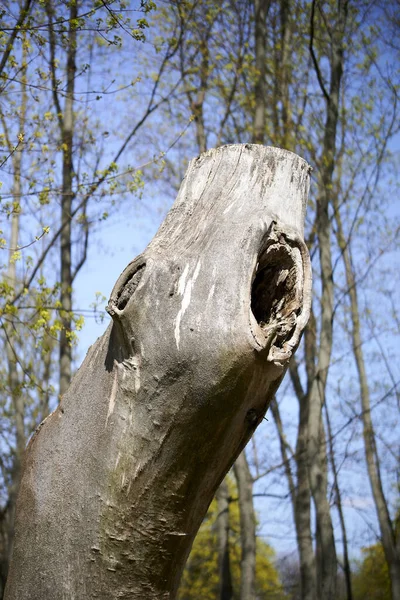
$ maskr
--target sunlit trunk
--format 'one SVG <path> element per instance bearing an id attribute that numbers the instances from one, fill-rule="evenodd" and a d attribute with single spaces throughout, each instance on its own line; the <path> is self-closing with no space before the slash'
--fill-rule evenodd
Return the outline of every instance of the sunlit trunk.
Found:
<path id="1" fill-rule="evenodd" d="M 209 151 L 191 162 L 175 203 L 150 245 L 120 274 L 107 308 L 114 321 L 92 347 L 57 409 L 43 422 L 28 445 L 17 508 L 16 538 L 6 593 L 6 600 L 70 600 L 76 598 L 157 600 L 176 597 L 180 577 L 194 538 L 219 484 L 262 420 L 295 351 L 308 318 L 311 294 L 311 274 L 308 253 L 302 237 L 309 178 L 308 163 L 291 153 L 257 145 L 235 145 Z"/>

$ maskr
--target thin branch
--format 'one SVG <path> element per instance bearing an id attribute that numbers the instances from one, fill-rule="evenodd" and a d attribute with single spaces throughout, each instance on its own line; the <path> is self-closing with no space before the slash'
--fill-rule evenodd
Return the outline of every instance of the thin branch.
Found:
<path id="1" fill-rule="evenodd" d="M 40 241 L 43 237 L 49 233 L 49 229 L 48 227 L 44 227 L 42 233 L 38 236 L 36 236 L 34 240 L 27 244 L 22 246 L 18 246 L 14 248 L 10 248 L 6 246 L 0 246 L 1 251 L 2 250 L 7 250 L 10 252 L 14 252 L 22 250 L 28 248 L 33 245 Z"/>
<path id="2" fill-rule="evenodd" d="M 17 22 L 9 38 L 0 63 L 0 78 L 11 52 L 13 47 L 14 42 L 17 36 L 21 29 L 22 25 L 29 13 L 32 2 L 32 0 L 26 0 L 25 4 L 21 11 Z M 3 90 L 0 88 L 0 92 Z"/>

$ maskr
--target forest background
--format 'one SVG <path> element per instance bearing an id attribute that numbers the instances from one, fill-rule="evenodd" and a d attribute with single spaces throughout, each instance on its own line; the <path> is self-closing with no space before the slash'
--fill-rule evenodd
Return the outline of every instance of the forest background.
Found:
<path id="1" fill-rule="evenodd" d="M 221 0 L 127 1 L 113 0 L 19 0 L 0 3 L 0 162 L 1 168 L 0 231 L 0 572 L 2 596 L 12 544 L 14 512 L 24 446 L 37 425 L 54 409 L 87 350 L 106 325 L 105 301 L 119 273 L 148 243 L 175 196 L 189 160 L 205 150 L 227 143 L 262 143 L 286 148 L 303 156 L 313 168 L 305 237 L 313 262 L 314 292 L 311 318 L 298 353 L 265 420 L 219 490 L 196 541 L 183 578 L 180 598 L 228 599 L 400 599 L 399 412 L 399 298 L 397 280 L 399 269 L 399 102 L 400 0 Z"/>

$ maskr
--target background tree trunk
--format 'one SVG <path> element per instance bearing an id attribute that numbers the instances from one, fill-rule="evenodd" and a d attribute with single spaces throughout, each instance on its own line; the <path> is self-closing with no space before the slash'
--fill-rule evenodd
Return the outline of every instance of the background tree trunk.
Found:
<path id="1" fill-rule="evenodd" d="M 308 475 L 316 511 L 317 565 L 317 574 L 318 596 L 327 600 L 335 600 L 337 596 L 337 560 L 333 528 L 328 497 L 328 470 L 326 450 L 326 439 L 322 414 L 322 410 L 325 403 L 326 388 L 332 351 L 334 296 L 332 265 L 331 232 L 331 220 L 329 214 L 329 209 L 332 203 L 332 193 L 333 175 L 336 157 L 336 139 L 339 117 L 339 101 L 343 69 L 344 38 L 347 16 L 348 1 L 338 2 L 333 25 L 329 31 L 331 38 L 330 72 L 329 89 L 326 89 L 314 49 L 314 26 L 319 3 L 313 0 L 311 8 L 310 39 L 310 51 L 319 85 L 326 102 L 326 114 L 324 134 L 319 173 L 318 197 L 316 211 L 316 229 L 318 237 L 319 260 L 322 290 L 319 338 L 315 374 L 308 384 L 307 398 L 309 399 L 307 451 Z"/>
<path id="2" fill-rule="evenodd" d="M 78 2 L 71 2 L 70 9 L 67 62 L 66 72 L 67 76 L 67 87 L 65 97 L 64 113 L 59 116 L 63 151 L 61 213 L 60 260 L 61 287 L 60 298 L 62 310 L 62 328 L 60 334 L 60 351 L 59 360 L 60 364 L 59 391 L 60 398 L 66 391 L 70 383 L 72 375 L 72 346 L 71 342 L 72 318 L 72 243 L 71 239 L 72 225 L 73 177 L 74 173 L 72 160 L 74 123 L 74 94 L 76 71 L 76 23 L 78 11 Z"/>
<path id="3" fill-rule="evenodd" d="M 309 316 L 311 277 L 308 253 L 302 237 L 309 178 L 308 163 L 290 152 L 253 145 L 236 145 L 207 152 L 191 162 L 176 201 L 152 242 L 123 272 L 112 291 L 108 309 L 114 321 L 91 349 L 56 411 L 43 422 L 29 443 L 17 507 L 16 539 L 6 591 L 6 600 L 56 600 L 78 598 L 114 599 L 124 597 L 147 599 L 174 598 L 189 549 L 218 485 L 259 424 L 280 383 Z"/>
<path id="4" fill-rule="evenodd" d="M 347 600 L 353 600 L 351 576 L 351 567 L 349 558 L 347 533 L 344 515 L 341 490 L 340 491 L 338 472 L 336 462 L 333 437 L 328 407 L 327 402 L 325 405 L 325 410 L 328 438 L 329 456 L 333 477 L 333 486 L 335 497 L 335 503 L 337 508 L 342 536 L 343 552 L 343 569 L 345 581 Z"/>
<path id="5" fill-rule="evenodd" d="M 361 401 L 361 419 L 363 427 L 364 446 L 367 470 L 369 478 L 380 530 L 381 540 L 388 566 L 391 584 L 392 600 L 400 600 L 400 549 L 396 543 L 396 528 L 391 518 L 383 487 L 380 469 L 380 464 L 371 412 L 371 404 L 367 373 L 364 357 L 361 331 L 359 305 L 357 290 L 357 284 L 352 263 L 349 245 L 345 239 L 338 203 L 334 205 L 338 243 L 343 253 L 343 258 L 350 302 L 351 333 L 353 349 L 359 381 Z"/>
<path id="6" fill-rule="evenodd" d="M 254 0 L 254 25 L 255 47 L 255 63 L 256 71 L 254 92 L 255 94 L 255 104 L 253 124 L 253 139 L 254 143 L 263 143 L 265 136 L 266 108 L 266 47 L 267 25 L 266 21 L 268 12 L 270 5 L 270 0 Z"/>
<path id="7" fill-rule="evenodd" d="M 238 489 L 240 517 L 241 551 L 241 561 L 240 600 L 256 600 L 255 576 L 256 572 L 256 518 L 253 501 L 253 480 L 244 450 L 236 460 L 234 467 L 234 471 Z"/>
<path id="8" fill-rule="evenodd" d="M 230 563 L 229 533 L 230 529 L 229 518 L 229 491 L 226 477 L 219 487 L 216 496 L 218 510 L 217 523 L 218 553 L 219 589 L 219 600 L 232 600 L 233 594 L 233 590 Z"/>
<path id="9" fill-rule="evenodd" d="M 299 402 L 299 423 L 297 435 L 296 452 L 297 480 L 294 509 L 300 568 L 301 596 L 302 600 L 317 600 L 317 583 L 316 566 L 311 529 L 311 491 L 308 473 L 307 448 L 309 409 L 309 397 L 302 387 L 296 363 L 292 361 L 290 368 L 291 380 Z M 311 312 L 310 323 L 306 330 L 305 337 L 306 356 L 309 343 L 309 338 L 313 336 L 313 327 L 315 323 Z"/>
<path id="10" fill-rule="evenodd" d="M 1 579 L 0 598 L 3 592 L 13 543 L 14 529 L 15 506 L 20 482 L 23 456 L 26 443 L 25 426 L 25 400 L 21 377 L 18 371 L 19 358 L 16 349 L 16 340 L 19 339 L 18 320 L 11 313 L 3 328 L 6 339 L 7 371 L 7 380 L 15 426 L 15 451 L 13 457 L 8 500 L 3 516 L 5 526 L 3 534 L 3 560 L 0 565 Z M 26 47 L 24 47 L 22 57 L 21 80 L 21 104 L 19 108 L 19 132 L 22 139 L 13 154 L 12 166 L 13 170 L 13 211 L 12 209 L 6 281 L 15 294 L 18 287 L 16 267 L 16 259 L 18 255 L 22 190 L 21 185 L 22 165 L 28 96 L 27 91 L 27 54 Z M 4 131 L 9 142 L 10 153 L 12 148 L 5 121 Z"/>

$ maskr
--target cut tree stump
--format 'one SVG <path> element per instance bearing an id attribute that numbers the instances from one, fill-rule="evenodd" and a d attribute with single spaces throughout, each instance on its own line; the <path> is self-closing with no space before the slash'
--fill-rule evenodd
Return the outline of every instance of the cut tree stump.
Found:
<path id="1" fill-rule="evenodd" d="M 174 599 L 182 571 L 195 535 L 219 484 L 263 418 L 307 323 L 310 308 L 311 272 L 303 231 L 310 168 L 304 160 L 289 151 L 247 144 L 219 147 L 191 161 L 175 203 L 146 251 L 129 264 L 116 283 L 107 309 L 113 319 L 106 332 L 91 348 L 57 409 L 41 424 L 28 445 L 17 507 L 15 542 L 5 600 Z"/>

